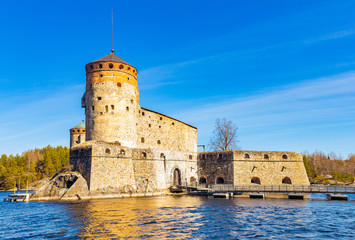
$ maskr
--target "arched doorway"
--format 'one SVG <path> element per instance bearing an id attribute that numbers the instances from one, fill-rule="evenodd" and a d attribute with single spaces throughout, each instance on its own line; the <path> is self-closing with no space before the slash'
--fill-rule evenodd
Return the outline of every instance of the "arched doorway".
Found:
<path id="1" fill-rule="evenodd" d="M 181 185 L 181 176 L 180 171 L 177 167 L 175 170 L 174 168 L 173 177 L 173 186 L 176 186 Z"/>
<path id="2" fill-rule="evenodd" d="M 253 184 L 257 184 L 260 185 L 261 184 L 260 180 L 261 179 L 257 177 L 253 177 L 251 180 L 252 185 Z"/>
<path id="3" fill-rule="evenodd" d="M 206 177 L 200 177 L 199 182 L 199 184 L 206 184 L 207 182 L 207 181 Z"/>
<path id="4" fill-rule="evenodd" d="M 284 177 L 282 180 L 282 184 L 292 184 L 292 182 L 290 178 L 288 177 Z"/>
<path id="5" fill-rule="evenodd" d="M 216 184 L 224 184 L 224 179 L 221 177 L 217 177 L 216 182 Z"/>

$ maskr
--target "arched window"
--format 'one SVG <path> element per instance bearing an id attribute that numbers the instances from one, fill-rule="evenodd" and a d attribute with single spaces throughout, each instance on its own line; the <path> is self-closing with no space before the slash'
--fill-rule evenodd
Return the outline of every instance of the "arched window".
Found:
<path id="1" fill-rule="evenodd" d="M 189 159 L 191 160 L 192 159 L 192 155 L 189 155 Z"/>
<path id="2" fill-rule="evenodd" d="M 145 159 L 147 158 L 147 154 L 144 152 L 142 152 L 142 158 Z"/>
<path id="3" fill-rule="evenodd" d="M 292 184 L 292 182 L 290 178 L 286 176 L 286 178 L 285 176 L 282 180 L 282 184 Z"/>
<path id="4" fill-rule="evenodd" d="M 162 154 L 161 152 L 160 157 L 162 160 L 165 160 L 165 156 L 163 152 Z"/>
<path id="5" fill-rule="evenodd" d="M 106 154 L 110 154 L 110 149 L 108 148 L 106 148 L 105 151 Z"/>
<path id="6" fill-rule="evenodd" d="M 125 155 L 125 151 L 122 149 L 121 148 L 120 153 L 121 155 Z"/>
<path id="7" fill-rule="evenodd" d="M 143 137 L 141 139 L 141 143 L 144 143 L 145 141 Z"/>
<path id="8" fill-rule="evenodd" d="M 283 159 L 287 159 L 288 158 L 286 154 L 283 154 L 282 157 Z"/>
<path id="9" fill-rule="evenodd" d="M 224 179 L 221 177 L 217 177 L 216 182 L 216 184 L 224 184 Z"/>
<path id="10" fill-rule="evenodd" d="M 192 176 L 190 178 L 190 184 L 195 184 L 196 182 L 196 178 Z"/>
<path id="11" fill-rule="evenodd" d="M 269 155 L 267 154 L 265 154 L 264 157 L 264 159 L 269 159 Z"/>
<path id="12" fill-rule="evenodd" d="M 157 144 L 159 144 L 160 146 L 161 142 L 160 139 L 159 141 L 158 139 Z"/>
<path id="13" fill-rule="evenodd" d="M 254 177 L 251 179 L 251 183 L 254 184 L 256 184 L 260 185 L 261 183 L 260 178 L 256 177 Z"/>
<path id="14" fill-rule="evenodd" d="M 199 182 L 199 184 L 206 184 L 207 182 L 207 181 L 206 177 L 200 177 Z"/>
<path id="15" fill-rule="evenodd" d="M 250 156 L 247 152 L 244 156 L 244 158 L 248 158 L 249 160 Z"/>

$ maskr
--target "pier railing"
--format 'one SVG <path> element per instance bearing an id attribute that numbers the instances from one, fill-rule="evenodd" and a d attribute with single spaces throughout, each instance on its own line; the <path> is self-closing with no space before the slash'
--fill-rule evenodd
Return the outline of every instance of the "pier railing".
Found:
<path id="1" fill-rule="evenodd" d="M 235 186 L 232 184 L 213 184 L 206 187 L 196 187 L 196 191 L 220 192 L 262 192 L 285 193 L 338 193 L 355 194 L 355 187 L 337 186 L 313 185 L 245 185 Z"/>

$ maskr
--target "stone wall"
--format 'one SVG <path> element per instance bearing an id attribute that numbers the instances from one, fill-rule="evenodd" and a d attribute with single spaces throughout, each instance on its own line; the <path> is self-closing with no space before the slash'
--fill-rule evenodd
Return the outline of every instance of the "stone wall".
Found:
<path id="1" fill-rule="evenodd" d="M 248 185 L 252 184 L 271 185 L 280 185 L 284 184 L 301 185 L 309 185 L 309 181 L 303 163 L 302 154 L 295 152 L 263 151 L 246 151 L 242 150 L 240 151 L 208 152 L 200 153 L 198 165 L 199 169 L 199 177 L 205 177 L 207 180 L 207 184 L 215 184 L 218 177 L 224 178 L 224 183 L 227 183 L 237 185 Z"/>

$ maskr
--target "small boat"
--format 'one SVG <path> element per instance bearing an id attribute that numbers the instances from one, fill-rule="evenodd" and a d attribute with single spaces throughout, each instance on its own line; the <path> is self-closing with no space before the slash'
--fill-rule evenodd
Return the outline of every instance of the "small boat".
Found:
<path id="1" fill-rule="evenodd" d="M 19 194 L 13 194 L 7 195 L 9 196 L 2 201 L 6 202 L 25 202 L 29 201 L 29 196 L 28 192 L 27 194 L 23 194 L 17 193 Z"/>

